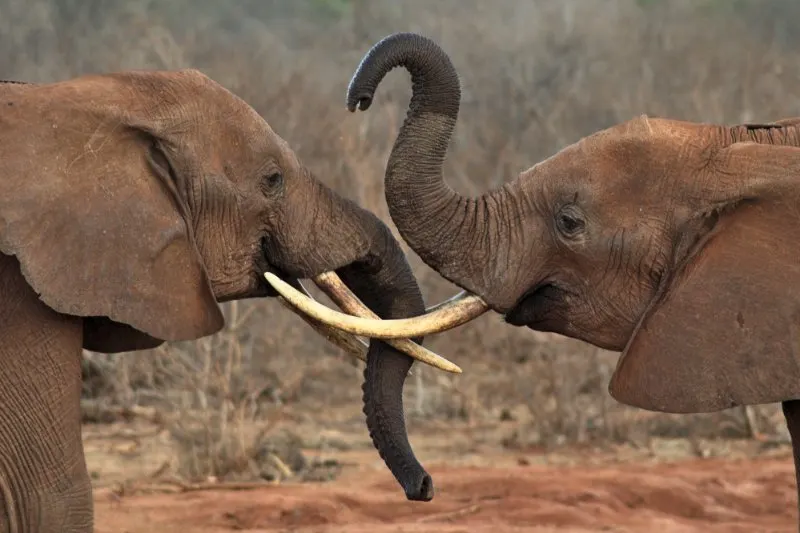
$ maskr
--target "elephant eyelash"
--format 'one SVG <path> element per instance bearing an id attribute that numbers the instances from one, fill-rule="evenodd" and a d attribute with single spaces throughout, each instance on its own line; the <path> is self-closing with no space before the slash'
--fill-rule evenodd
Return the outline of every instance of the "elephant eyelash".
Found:
<path id="1" fill-rule="evenodd" d="M 282 190 L 284 179 L 283 175 L 280 171 L 276 171 L 267 173 L 262 180 L 262 189 L 265 194 L 275 194 L 277 191 Z"/>
<path id="2" fill-rule="evenodd" d="M 585 227 L 585 220 L 577 207 L 572 202 L 559 208 L 555 216 L 555 223 L 557 228 L 562 235 L 569 238 L 574 238 L 581 234 Z"/>
<path id="3" fill-rule="evenodd" d="M 562 213 L 559 220 L 560 225 L 564 232 L 568 234 L 574 234 L 583 229 L 584 225 L 583 221 L 572 217 L 568 214 Z"/>

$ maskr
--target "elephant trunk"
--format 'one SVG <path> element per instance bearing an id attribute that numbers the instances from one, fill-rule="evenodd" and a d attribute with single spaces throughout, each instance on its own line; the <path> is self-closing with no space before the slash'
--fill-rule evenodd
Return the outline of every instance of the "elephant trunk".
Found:
<path id="1" fill-rule="evenodd" d="M 432 41 L 416 34 L 399 33 L 390 36 L 377 43 L 365 56 L 350 82 L 347 97 L 348 108 L 365 110 L 370 106 L 378 85 L 388 72 L 398 66 L 405 67 L 411 74 L 413 92 L 406 118 L 400 130 L 387 164 L 386 177 L 386 196 L 390 214 L 402 236 L 423 261 L 450 281 L 475 294 L 492 296 L 491 280 L 501 280 L 504 274 L 495 271 L 509 250 L 509 235 L 500 229 L 509 227 L 507 218 L 514 216 L 517 207 L 507 186 L 476 198 L 469 198 L 459 195 L 444 182 L 442 169 L 447 147 L 453 133 L 460 105 L 460 85 L 456 71 L 447 55 Z"/>
<path id="2" fill-rule="evenodd" d="M 378 339 L 372 339 L 368 351 L 363 386 L 363 410 L 370 436 L 382 459 L 403 488 L 409 500 L 430 501 L 433 496 L 433 481 L 417 460 L 408 440 L 405 423 L 402 396 L 405 380 L 414 360 Z M 371 253 L 365 258 L 337 271 L 344 283 L 374 312 L 383 319 L 410 317 L 424 314 L 425 308 L 421 293 L 410 267 L 399 245 L 384 225 L 385 234 L 376 236 Z M 411 339 L 421 345 L 422 337 Z"/>
<path id="3" fill-rule="evenodd" d="M 419 287 L 404 253 L 389 229 L 378 217 L 347 199 L 342 198 L 315 180 L 308 180 L 317 189 L 312 197 L 317 200 L 309 203 L 315 208 L 313 238 L 305 243 L 310 247 L 300 253 L 306 258 L 313 258 L 313 264 L 307 264 L 303 277 L 313 277 L 321 273 L 333 270 L 356 296 L 382 319 L 403 318 L 425 314 L 424 301 Z M 372 339 L 369 346 L 363 386 L 364 411 L 371 438 L 380 455 L 404 490 L 409 500 L 429 501 L 433 496 L 433 486 L 431 478 L 415 457 L 407 437 L 403 408 L 403 385 L 414 360 L 382 341 Z M 422 336 L 413 341 L 422 344 Z"/>

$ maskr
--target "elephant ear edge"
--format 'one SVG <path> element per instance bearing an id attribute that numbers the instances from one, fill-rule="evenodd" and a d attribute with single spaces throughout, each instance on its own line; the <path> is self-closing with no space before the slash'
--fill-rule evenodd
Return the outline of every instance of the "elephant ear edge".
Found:
<path id="1" fill-rule="evenodd" d="M 89 350 L 114 352 L 154 347 L 164 341 L 190 340 L 219 331 L 224 321 L 193 237 L 174 196 L 159 174 L 150 151 L 157 148 L 158 140 L 140 126 L 147 123 L 146 116 L 132 117 L 121 96 L 132 91 L 122 76 L 104 75 L 30 87 L 11 96 L 4 107 L 0 137 L 0 175 L 7 193 L 0 196 L 0 253 L 16 256 L 26 280 L 48 306 L 61 313 L 86 317 L 84 346 Z"/>
<path id="2" fill-rule="evenodd" d="M 800 397 L 800 241 L 792 237 L 800 232 L 800 193 L 795 182 L 800 173 L 800 148 L 740 143 L 728 148 L 724 156 L 731 171 L 725 174 L 741 198 L 730 211 L 721 215 L 712 233 L 672 283 L 644 314 L 621 356 L 609 385 L 610 395 L 622 403 L 653 411 L 676 413 L 712 412 L 736 406 L 779 402 Z"/>

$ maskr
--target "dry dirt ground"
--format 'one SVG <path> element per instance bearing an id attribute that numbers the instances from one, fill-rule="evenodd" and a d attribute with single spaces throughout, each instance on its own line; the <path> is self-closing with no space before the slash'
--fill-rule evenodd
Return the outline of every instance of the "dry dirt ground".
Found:
<path id="1" fill-rule="evenodd" d="M 417 452 L 434 478 L 437 494 L 431 503 L 408 502 L 366 439 L 366 430 L 354 423 L 352 434 L 328 431 L 327 440 L 341 442 L 336 448 L 303 450 L 305 454 L 339 466 L 332 481 L 300 482 L 291 481 L 238 490 L 181 486 L 165 477 L 170 453 L 165 432 L 141 436 L 148 428 L 130 422 L 111 426 L 86 426 L 87 460 L 95 482 L 96 533 L 220 533 L 234 531 L 261 532 L 379 533 L 532 532 L 796 532 L 796 511 L 793 467 L 787 445 L 766 447 L 754 441 L 741 440 L 707 444 L 704 453 L 697 454 L 697 447 L 678 439 L 651 442 L 651 446 L 544 450 L 505 450 L 486 437 L 504 429 L 415 424 L 411 437 Z M 326 430 L 309 426 L 321 439 Z M 150 482 L 130 481 L 150 477 Z"/>

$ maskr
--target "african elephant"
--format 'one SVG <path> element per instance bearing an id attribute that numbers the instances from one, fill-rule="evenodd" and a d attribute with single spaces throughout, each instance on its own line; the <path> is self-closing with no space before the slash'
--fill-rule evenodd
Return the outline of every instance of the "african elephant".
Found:
<path id="1" fill-rule="evenodd" d="M 80 436 L 81 349 L 110 353 L 152 348 L 166 341 L 193 340 L 217 332 L 224 324 L 218 303 L 238 299 L 277 296 L 263 277 L 265 271 L 299 287 L 299 278 L 328 279 L 320 284 L 333 298 L 366 305 L 382 318 L 415 316 L 424 313 L 423 298 L 401 248 L 384 223 L 368 211 L 339 196 L 314 178 L 289 147 L 249 105 L 198 71 L 138 71 L 86 76 L 48 84 L 0 83 L 0 311 L 0 503 L 0 531 L 92 532 L 92 496 Z M 384 405 L 401 405 L 402 385 L 413 359 L 400 351 L 436 363 L 436 356 L 406 339 L 402 343 L 375 341 L 369 345 L 363 397 L 369 430 L 377 449 L 411 452 L 401 417 L 385 412 Z M 428 499 L 427 475 L 418 464 L 407 472 L 422 484 L 408 488 L 410 498 Z M 353 293 L 335 291 L 336 273 Z"/>
<path id="2" fill-rule="evenodd" d="M 473 317 L 489 309 L 501 314 L 508 324 L 564 335 L 622 353 L 609 386 L 611 395 L 622 403 L 650 410 L 677 413 L 709 412 L 741 405 L 781 402 L 794 445 L 796 468 L 800 461 L 800 247 L 789 234 L 800 227 L 800 118 L 768 124 L 712 125 L 641 116 L 588 136 L 521 173 L 515 180 L 475 198 L 462 197 L 443 182 L 442 165 L 459 110 L 460 88 L 457 74 L 447 54 L 430 39 L 407 33 L 385 37 L 366 54 L 351 80 L 347 95 L 347 108 L 367 110 L 383 77 L 397 65 L 410 71 L 414 94 L 386 167 L 385 186 L 390 214 L 402 236 L 425 262 L 473 298 Z M 451 327 L 441 322 L 426 328 L 418 316 L 415 329 L 400 321 L 354 321 L 360 333 L 386 339 L 396 334 L 423 335 Z M 389 461 L 401 464 L 411 459 L 398 454 Z"/>

